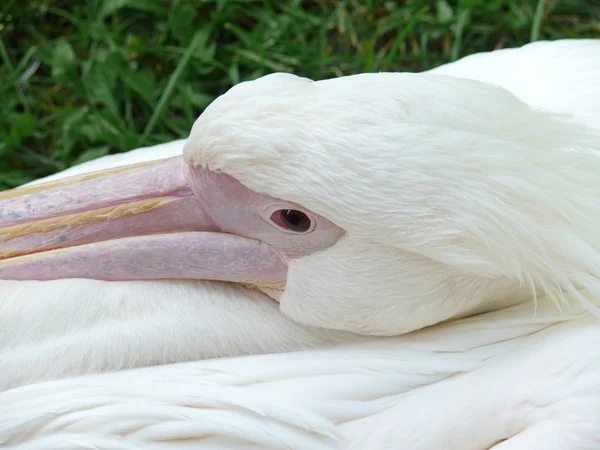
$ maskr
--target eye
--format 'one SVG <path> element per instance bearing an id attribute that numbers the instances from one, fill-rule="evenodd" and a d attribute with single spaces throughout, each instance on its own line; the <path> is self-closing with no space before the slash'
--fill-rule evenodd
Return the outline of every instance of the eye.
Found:
<path id="1" fill-rule="evenodd" d="M 301 233 L 307 232 L 312 227 L 311 219 L 304 213 L 298 210 L 282 209 L 274 212 L 271 216 L 271 220 L 279 226 L 290 231 Z"/>

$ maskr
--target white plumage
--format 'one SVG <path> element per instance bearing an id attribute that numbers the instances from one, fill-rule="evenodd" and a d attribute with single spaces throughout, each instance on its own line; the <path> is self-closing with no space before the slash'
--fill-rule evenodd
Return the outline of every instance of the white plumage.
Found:
<path id="1" fill-rule="evenodd" d="M 600 129 L 600 118 L 598 112 L 598 104 L 600 68 L 598 64 L 598 40 L 560 40 L 558 41 L 543 41 L 532 43 L 520 48 L 474 54 L 449 64 L 432 69 L 428 73 L 458 77 L 490 83 L 503 87 L 531 106 L 571 117 L 581 124 Z"/>
<path id="2" fill-rule="evenodd" d="M 532 304 L 396 338 L 384 338 L 367 344 L 324 350 L 201 361 L 118 372 L 27 386 L 0 394 L 0 424 L 4 441 L 19 449 L 73 449 L 79 445 L 103 449 L 124 448 L 281 449 L 334 448 L 369 449 L 406 448 L 417 450 L 490 448 L 498 441 L 520 433 L 526 427 L 553 421 L 565 428 L 564 445 L 555 448 L 594 448 L 597 438 L 597 407 L 600 401 L 597 346 L 585 345 L 600 338 L 597 324 L 583 317 L 576 318 L 577 307 L 560 316 L 552 305 L 539 305 L 535 319 Z M 523 338 L 539 330 L 546 330 L 528 339 Z M 590 445 L 577 447 L 579 440 Z"/>
<path id="3" fill-rule="evenodd" d="M 290 351 L 318 347 L 359 339 L 348 333 L 306 328 L 281 315 L 276 302 L 255 291 L 227 283 L 188 280 L 112 282 L 92 280 L 58 280 L 54 281 L 1 281 L 0 328 L 0 390 L 35 382 L 80 374 L 218 357 Z"/>
<path id="4" fill-rule="evenodd" d="M 281 77 L 235 88 L 201 117 L 185 146 L 187 159 L 213 169 L 222 169 L 256 191 L 277 194 L 337 221 L 348 233 L 330 249 L 293 262 L 280 306 L 287 318 L 261 294 L 209 282 L 3 281 L 0 309 L 0 377 L 6 387 L 91 372 L 212 357 L 331 347 L 284 354 L 271 354 L 164 365 L 27 385 L 0 393 L 0 446 L 12 449 L 252 449 L 490 449 L 596 449 L 600 441 L 600 326 L 589 311 L 597 303 L 598 245 L 595 235 L 598 135 L 592 130 L 599 115 L 600 44 L 597 40 L 544 43 L 472 57 L 433 71 L 501 85 L 534 107 L 572 115 L 581 126 L 533 112 L 501 91 L 453 79 L 420 77 L 401 79 L 403 109 L 395 110 L 397 99 L 378 105 L 339 140 L 340 127 L 352 113 L 342 99 L 357 78 L 322 83 L 342 105 L 322 103 L 340 108 L 336 117 L 302 135 L 285 116 L 256 111 L 266 129 L 249 120 L 237 122 L 227 102 L 230 97 L 243 112 L 244 101 L 291 83 L 274 110 L 294 104 L 300 117 L 315 110 L 293 102 L 297 80 Z M 114 156 L 72 169 L 84 171 L 180 153 L 184 140 L 171 145 Z M 380 168 L 371 188 L 362 190 L 354 163 Z M 448 319 L 498 309 L 396 337 L 374 338 L 349 334 L 394 335 Z M 385 112 L 395 112 L 398 128 L 381 133 L 381 143 L 367 140 L 377 124 L 392 126 Z M 458 100 L 466 92 L 484 97 L 465 99 L 466 108 L 449 111 L 443 100 Z M 306 170 L 324 154 L 333 173 Z M 529 81 L 542 66 L 554 76 L 534 84 Z M 386 157 L 389 143 L 400 145 L 402 158 Z M 444 201 L 452 203 L 442 210 L 456 222 L 439 221 Z M 316 195 L 323 184 L 331 184 L 327 199 Z M 292 140 L 294 149 L 279 148 L 277 139 Z M 571 88 L 563 90 L 555 83 L 577 79 Z M 539 299 L 532 301 L 530 283 L 535 285 Z M 388 79 L 374 75 L 371 82 L 386 84 Z M 321 326 L 326 329 L 305 328 L 296 323 Z M 320 131 L 332 133 L 315 143 Z M 431 136 L 435 123 L 440 127 L 439 136 Z M 269 163 L 281 176 L 269 175 Z M 360 203 L 361 212 L 348 207 Z"/>

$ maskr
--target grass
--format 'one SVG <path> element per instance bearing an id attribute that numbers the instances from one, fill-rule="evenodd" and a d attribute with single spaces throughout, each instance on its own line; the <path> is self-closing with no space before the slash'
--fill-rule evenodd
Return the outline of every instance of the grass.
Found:
<path id="1" fill-rule="evenodd" d="M 355 73 L 378 71 L 421 71 L 475 52 L 522 45 L 533 40 L 600 36 L 600 0 L 411 0 L 407 1 L 341 0 L 304 1 L 288 0 L 3 0 L 0 22 L 0 189 L 9 188 L 93 158 L 186 136 L 194 120 L 213 99 L 234 84 L 275 71 L 291 72 L 317 79 Z"/>

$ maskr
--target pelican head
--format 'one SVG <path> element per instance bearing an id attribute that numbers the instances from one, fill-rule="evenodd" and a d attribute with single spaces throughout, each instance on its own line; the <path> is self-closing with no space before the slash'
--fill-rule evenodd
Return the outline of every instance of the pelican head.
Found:
<path id="1" fill-rule="evenodd" d="M 600 216 L 598 133 L 561 118 L 534 110 L 503 89 L 474 81 L 436 75 L 382 74 L 358 75 L 316 82 L 288 74 L 274 74 L 238 85 L 214 101 L 196 121 L 180 157 L 13 190 L 0 196 L 0 279 L 96 278 L 106 280 L 182 278 L 227 280 L 257 286 L 279 300 L 282 312 L 301 324 L 375 335 L 400 334 L 536 293 L 561 298 L 562 292 L 583 287 L 599 293 L 600 243 L 595 223 Z"/>

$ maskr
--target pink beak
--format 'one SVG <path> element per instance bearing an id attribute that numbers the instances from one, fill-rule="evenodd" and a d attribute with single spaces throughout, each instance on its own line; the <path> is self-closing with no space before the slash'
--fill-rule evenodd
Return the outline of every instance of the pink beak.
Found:
<path id="1" fill-rule="evenodd" d="M 219 200 L 225 201 L 234 194 L 242 199 L 260 195 L 247 189 L 230 177 L 188 167 L 180 156 L 170 159 L 119 168 L 17 189 L 0 194 L 0 279 L 23 280 L 27 279 L 46 280 L 61 278 L 89 278 L 107 280 L 129 280 L 171 278 L 208 279 L 267 285 L 285 282 L 287 270 L 286 258 L 273 246 L 251 238 L 228 233 L 214 212 L 220 209 Z M 242 207 L 242 216 L 239 220 L 256 220 L 244 216 Z"/>

